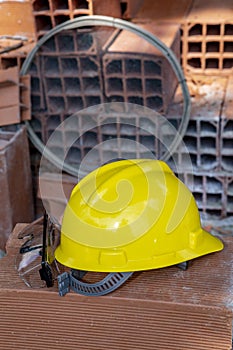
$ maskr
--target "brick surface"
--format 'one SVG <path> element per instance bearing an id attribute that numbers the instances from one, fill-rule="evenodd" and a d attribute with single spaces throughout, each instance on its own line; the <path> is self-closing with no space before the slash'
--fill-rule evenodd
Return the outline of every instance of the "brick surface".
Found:
<path id="1" fill-rule="evenodd" d="M 111 0 L 110 2 L 107 0 L 92 0 L 92 10 L 94 15 L 100 15 L 109 16 L 117 18 L 121 18 L 122 15 L 121 6 L 120 0 Z"/>
<path id="2" fill-rule="evenodd" d="M 35 32 L 34 19 L 32 13 L 32 1 L 12 1 L 6 0 L 1 3 L 0 12 L 0 36 L 20 36 L 29 40 L 35 40 Z"/>
<path id="3" fill-rule="evenodd" d="M 143 0 L 140 7 L 134 12 L 133 21 L 138 22 L 149 19 L 155 21 L 160 24 L 165 23 L 175 24 L 182 23 L 189 11 L 192 5 L 193 0 L 182 0 L 176 1 L 166 0 L 159 2 L 152 0 Z M 136 1 L 132 0 L 132 4 Z"/>

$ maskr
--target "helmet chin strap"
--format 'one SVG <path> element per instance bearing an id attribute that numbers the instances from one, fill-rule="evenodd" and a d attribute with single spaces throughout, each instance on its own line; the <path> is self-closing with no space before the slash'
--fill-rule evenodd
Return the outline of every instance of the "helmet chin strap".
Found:
<path id="1" fill-rule="evenodd" d="M 59 296 L 63 296 L 71 290 L 79 294 L 90 296 L 99 296 L 107 294 L 113 291 L 118 288 L 127 280 L 132 276 L 133 272 L 109 273 L 105 278 L 100 281 L 96 283 L 89 283 L 81 281 L 79 278 L 82 278 L 86 272 L 84 271 L 71 270 L 71 273 L 65 272 L 58 276 L 58 282 Z"/>
<path id="2" fill-rule="evenodd" d="M 96 283 L 92 283 L 84 282 L 80 279 L 88 272 L 79 270 L 71 270 L 71 273 L 65 272 L 58 276 L 58 285 L 59 295 L 63 296 L 71 290 L 79 294 L 89 296 L 100 296 L 105 295 L 112 292 L 118 288 L 132 276 L 133 272 L 109 273 L 105 278 L 100 281 Z M 188 261 L 175 265 L 179 268 L 183 270 L 187 270 L 188 266 Z"/>

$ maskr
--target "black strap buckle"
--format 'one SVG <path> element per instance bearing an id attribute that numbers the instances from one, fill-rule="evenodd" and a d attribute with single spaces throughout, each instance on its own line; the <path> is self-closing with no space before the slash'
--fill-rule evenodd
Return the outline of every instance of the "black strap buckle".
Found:
<path id="1" fill-rule="evenodd" d="M 47 248 L 48 250 L 47 243 L 47 235 L 49 223 L 48 220 L 48 216 L 46 212 L 44 213 L 43 228 L 43 235 L 42 254 L 41 268 L 39 271 L 41 280 L 45 281 L 47 287 L 52 287 L 54 284 L 53 275 L 51 267 L 46 258 L 47 254 Z"/>
<path id="2" fill-rule="evenodd" d="M 52 287 L 54 284 L 53 276 L 52 271 L 50 266 L 47 262 L 43 261 L 42 261 L 41 265 L 41 269 L 39 271 L 41 280 L 45 281 L 47 287 Z"/>

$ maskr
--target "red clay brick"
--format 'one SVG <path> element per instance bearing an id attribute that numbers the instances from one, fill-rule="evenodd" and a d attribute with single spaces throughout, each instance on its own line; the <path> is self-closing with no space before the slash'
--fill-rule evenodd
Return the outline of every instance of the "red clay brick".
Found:
<path id="1" fill-rule="evenodd" d="M 222 1 L 220 0 L 209 0 L 204 2 L 201 0 L 194 0 L 193 5 L 183 25 L 183 38 L 182 36 L 183 48 L 182 52 L 183 60 L 183 67 L 186 74 L 202 74 L 211 75 L 215 74 L 220 75 L 227 75 L 231 72 L 233 65 L 233 47 L 232 43 L 233 33 L 233 5 L 231 0 Z"/>
<path id="2" fill-rule="evenodd" d="M 89 15 L 93 14 L 93 0 L 66 0 L 62 1 L 56 0 L 50 0 L 46 1 L 42 0 L 34 0 L 33 3 L 33 12 L 35 23 L 36 30 L 36 34 L 37 38 L 39 38 L 49 31 L 49 30 L 58 25 L 66 21 L 82 15 Z"/>
<path id="3" fill-rule="evenodd" d="M 120 101 L 136 103 L 146 106 L 160 112 L 166 112 L 169 104 L 174 94 L 177 84 L 177 79 L 169 63 L 160 51 L 145 40 L 138 36 L 123 29 L 115 39 L 111 45 L 107 48 L 106 53 L 103 57 L 103 67 L 106 90 L 106 96 L 113 100 L 119 95 Z M 178 25 L 163 25 L 159 26 L 154 22 L 142 24 L 138 26 L 148 31 L 155 35 L 169 47 L 172 49 L 179 59 L 180 52 L 179 49 L 180 38 Z"/>
<path id="4" fill-rule="evenodd" d="M 117 18 L 121 18 L 121 9 L 120 0 L 110 0 L 112 1 L 104 0 L 92 0 L 92 4 L 93 12 L 94 15 L 102 15 L 109 16 Z"/>

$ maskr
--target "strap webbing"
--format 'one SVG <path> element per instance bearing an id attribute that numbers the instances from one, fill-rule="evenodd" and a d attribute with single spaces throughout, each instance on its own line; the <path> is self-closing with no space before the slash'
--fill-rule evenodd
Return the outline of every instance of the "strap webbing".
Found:
<path id="1" fill-rule="evenodd" d="M 107 294 L 113 291 L 119 287 L 129 278 L 130 278 L 133 272 L 109 273 L 105 278 L 100 281 L 96 283 L 90 283 L 84 282 L 78 279 L 74 276 L 72 272 L 70 273 L 66 272 L 58 276 L 58 281 L 59 295 L 64 296 L 70 289 L 76 292 L 76 293 L 88 296 L 99 296 Z"/>

